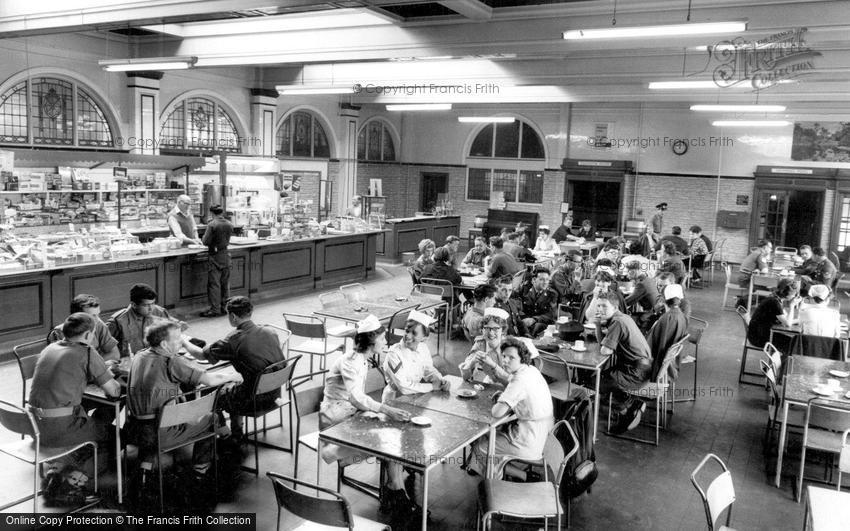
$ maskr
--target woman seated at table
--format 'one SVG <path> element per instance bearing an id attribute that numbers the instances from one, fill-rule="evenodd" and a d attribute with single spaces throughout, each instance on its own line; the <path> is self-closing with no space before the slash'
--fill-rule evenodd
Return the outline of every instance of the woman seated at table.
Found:
<path id="1" fill-rule="evenodd" d="M 407 411 L 377 402 L 368 396 L 365 391 L 366 380 L 369 369 L 368 359 L 380 353 L 386 345 L 385 328 L 373 314 L 358 322 L 354 331 L 353 350 L 343 355 L 334 362 L 327 375 L 324 388 L 324 398 L 320 406 L 319 419 L 320 431 L 329 428 L 353 416 L 359 411 L 367 411 L 383 413 L 393 420 L 405 422 L 409 421 L 411 415 Z M 390 509 L 395 515 L 414 512 L 417 508 L 405 493 L 402 466 L 396 463 L 386 462 L 387 482 L 381 486 L 382 506 Z M 327 464 L 338 460 L 340 468 L 365 459 L 370 454 L 332 444 L 323 444 L 322 449 L 322 458 Z"/>
<path id="2" fill-rule="evenodd" d="M 492 307 L 486 309 L 482 325 L 482 336 L 476 339 L 467 357 L 459 366 L 462 379 L 486 383 L 496 383 L 507 384 L 510 375 L 501 367 L 501 348 L 503 336 L 507 330 L 508 313 L 500 308 Z"/>
<path id="3" fill-rule="evenodd" d="M 802 334 L 829 337 L 839 338 L 841 334 L 841 324 L 839 310 L 829 307 L 831 295 L 829 288 L 821 284 L 810 286 L 808 294 L 811 302 L 800 306 L 799 318 Z"/>
<path id="4" fill-rule="evenodd" d="M 747 338 L 752 345 L 761 348 L 770 340 L 771 328 L 777 324 L 788 327 L 794 324 L 793 316 L 802 301 L 798 295 L 798 288 L 795 279 L 786 279 L 781 279 L 772 294 L 759 303 L 752 315 L 747 333 Z M 775 344 L 781 335 L 774 338 L 774 346 L 787 353 L 788 344 Z"/>
<path id="5" fill-rule="evenodd" d="M 479 236 L 474 239 L 474 247 L 471 248 L 465 256 L 462 262 L 462 265 L 469 266 L 484 267 L 484 258 L 491 255 L 490 250 L 486 243 L 484 237 Z"/>
<path id="6" fill-rule="evenodd" d="M 434 241 L 426 238 L 419 242 L 418 247 L 420 255 L 413 264 L 412 268 L 418 279 L 422 277 L 422 272 L 425 268 L 427 266 L 434 263 L 433 255 L 436 249 L 436 245 Z"/>
<path id="7" fill-rule="evenodd" d="M 576 235 L 578 238 L 582 238 L 586 240 L 591 240 L 595 239 L 595 232 L 589 219 L 585 219 L 582 223 L 581 227 Z"/>
<path id="8" fill-rule="evenodd" d="M 540 225 L 538 229 L 538 237 L 535 244 L 534 251 L 551 252 L 559 250 L 559 246 L 550 236 L 550 230 L 548 226 L 544 225 Z"/>
<path id="9" fill-rule="evenodd" d="M 434 366 L 429 348 L 426 344 L 429 334 L 429 328 L 436 320 L 421 311 L 413 310 L 409 315 L 406 323 L 402 340 L 390 347 L 383 363 L 383 370 L 388 382 L 382 393 L 382 402 L 386 403 L 400 395 L 424 393 L 441 390 L 448 390 L 449 383 Z"/>
<path id="10" fill-rule="evenodd" d="M 541 458 L 547 435 L 554 423 L 552 400 L 547 383 L 541 374 L 532 364 L 531 352 L 519 338 L 508 337 L 501 344 L 501 368 L 508 376 L 508 382 L 504 391 L 496 393 L 493 398 L 495 403 L 491 411 L 494 417 L 501 418 L 513 413 L 517 416 L 517 420 L 506 425 L 496 434 L 495 453 L 490 459 L 509 456 L 532 460 Z M 484 436 L 473 448 L 473 454 L 468 466 L 468 471 L 481 475 L 485 474 L 489 439 Z"/>

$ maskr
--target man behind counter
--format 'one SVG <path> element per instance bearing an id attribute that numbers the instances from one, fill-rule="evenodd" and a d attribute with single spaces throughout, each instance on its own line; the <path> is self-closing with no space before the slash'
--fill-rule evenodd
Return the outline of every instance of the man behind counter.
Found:
<path id="1" fill-rule="evenodd" d="M 210 307 L 199 315 L 203 317 L 217 317 L 226 313 L 225 303 L 230 296 L 230 289 L 229 282 L 231 270 L 231 257 L 228 248 L 233 231 L 233 226 L 224 216 L 224 209 L 219 205 L 212 205 L 209 212 L 214 216 L 210 221 L 204 234 L 203 243 L 208 248 L 208 271 L 207 294 Z"/>
<path id="2" fill-rule="evenodd" d="M 182 194 L 178 196 L 176 205 L 169 213 L 167 217 L 167 222 L 171 231 L 172 236 L 180 239 L 182 245 L 197 244 L 202 244 L 198 237 L 197 227 L 191 211 L 192 200 L 190 196 Z"/>

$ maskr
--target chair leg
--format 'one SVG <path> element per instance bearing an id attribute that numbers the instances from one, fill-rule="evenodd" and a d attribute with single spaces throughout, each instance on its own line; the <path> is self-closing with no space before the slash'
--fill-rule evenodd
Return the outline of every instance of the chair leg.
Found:
<path id="1" fill-rule="evenodd" d="M 745 343 L 742 353 L 741 362 L 739 370 L 739 376 L 738 383 L 744 383 L 744 375 L 746 367 L 747 356 L 747 352 L 746 343 Z M 746 337 L 744 341 L 746 342 Z"/>
<path id="2" fill-rule="evenodd" d="M 296 480 L 298 477 L 298 464 L 299 452 L 300 442 L 296 441 L 294 448 L 294 456 L 293 458 L 294 462 L 293 467 L 293 476 Z"/>
<path id="3" fill-rule="evenodd" d="M 259 476 L 259 459 L 258 454 L 259 450 L 258 437 L 257 418 L 253 416 L 253 423 L 254 431 L 253 435 L 254 443 L 254 458 L 255 464 L 254 471 L 255 475 Z"/>
<path id="4" fill-rule="evenodd" d="M 803 476 L 805 467 L 806 449 L 805 442 L 801 448 L 801 452 L 799 472 L 797 480 L 796 498 L 796 502 L 799 503 L 801 499 L 801 496 L 803 484 Z"/>
<path id="5" fill-rule="evenodd" d="M 37 507 L 39 492 L 39 467 L 34 465 L 33 474 L 33 514 L 37 514 Z M 36 460 L 38 460 L 38 452 L 36 452 Z"/>
<path id="6" fill-rule="evenodd" d="M 162 462 L 161 455 L 157 455 L 157 460 L 158 482 L 159 491 L 160 513 L 164 512 L 164 496 L 163 483 Z"/>

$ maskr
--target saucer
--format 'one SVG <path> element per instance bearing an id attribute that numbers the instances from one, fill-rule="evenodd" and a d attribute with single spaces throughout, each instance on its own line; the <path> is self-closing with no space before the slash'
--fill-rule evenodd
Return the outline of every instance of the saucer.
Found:
<path id="1" fill-rule="evenodd" d="M 578 348 L 572 345 L 571 350 L 578 352 L 585 352 L 587 351 L 587 347 L 586 346 L 582 348 Z"/>
<path id="2" fill-rule="evenodd" d="M 427 417 L 423 416 L 415 416 L 410 419 L 411 423 L 418 426 L 423 426 L 423 427 L 431 425 L 431 419 Z"/>
<path id="3" fill-rule="evenodd" d="M 832 396 L 836 391 L 832 388 L 824 386 L 820 386 L 812 389 L 813 393 L 823 396 Z"/>
<path id="4" fill-rule="evenodd" d="M 829 370 L 829 374 L 836 377 L 840 378 L 844 378 L 850 376 L 850 373 L 849 373 L 845 371 L 836 370 L 832 369 L 834 370 Z"/>
<path id="5" fill-rule="evenodd" d="M 462 398 L 473 398 L 477 396 L 477 391 L 470 389 L 459 389 L 458 392 L 458 396 Z"/>

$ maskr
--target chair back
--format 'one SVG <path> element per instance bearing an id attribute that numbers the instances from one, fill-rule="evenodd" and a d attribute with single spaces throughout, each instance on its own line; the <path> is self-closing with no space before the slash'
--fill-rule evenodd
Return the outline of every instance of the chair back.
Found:
<path id="1" fill-rule="evenodd" d="M 838 273 L 834 278 L 829 286 L 832 293 L 835 293 L 838 286 L 845 276 L 845 274 L 843 273 Z M 837 301 L 837 298 L 833 299 Z M 839 310 L 840 308 L 840 303 L 839 305 Z"/>
<path id="2" fill-rule="evenodd" d="M 514 274 L 512 278 L 512 286 L 515 293 L 518 293 L 522 286 L 525 276 L 525 270 L 523 269 Z"/>
<path id="3" fill-rule="evenodd" d="M 282 388 L 284 385 L 288 385 L 292 378 L 297 363 L 302 356 L 298 355 L 290 359 L 286 359 L 272 364 L 265 368 L 257 379 L 253 395 L 259 395 Z"/>
<path id="4" fill-rule="evenodd" d="M 798 253 L 798 249 L 793 247 L 787 247 L 779 246 L 774 249 L 774 254 L 780 254 L 795 255 Z"/>
<path id="5" fill-rule="evenodd" d="M 449 298 L 454 299 L 454 286 L 451 281 L 444 279 L 440 279 L 424 277 L 421 280 L 421 285 L 433 285 L 442 287 L 444 294 L 444 298 Z"/>
<path id="6" fill-rule="evenodd" d="M 540 351 L 538 358 L 540 365 L 539 369 L 541 373 L 555 381 L 570 381 L 570 373 L 569 368 L 562 359 L 555 355 L 544 351 Z"/>
<path id="7" fill-rule="evenodd" d="M 219 390 L 219 386 L 202 390 L 203 395 L 192 400 L 183 400 L 195 395 L 197 391 L 192 391 L 170 398 L 163 406 L 159 415 L 159 428 L 165 428 L 185 424 L 196 424 L 204 420 L 205 416 L 209 416 L 209 422 L 213 424 L 215 407 Z"/>
<path id="8" fill-rule="evenodd" d="M 301 389 L 293 393 L 293 400 L 297 416 L 300 417 L 312 414 L 318 412 L 324 395 L 324 386 L 314 386 L 305 389 Z M 314 374 L 321 374 L 328 371 L 321 371 Z"/>
<path id="9" fill-rule="evenodd" d="M 821 398 L 813 398 L 808 401 L 805 420 L 804 442 L 810 428 L 833 431 L 840 433 L 850 428 L 850 406 L 833 400 L 829 400 Z"/>
<path id="10" fill-rule="evenodd" d="M 419 276 L 415 269 L 411 266 L 409 266 L 406 268 L 414 286 L 418 284 L 419 284 Z"/>
<path id="11" fill-rule="evenodd" d="M 686 335 L 669 347 L 660 366 L 659 366 L 658 371 L 655 376 L 657 382 L 662 383 L 667 381 L 667 375 L 669 371 L 669 368 L 672 363 L 681 353 L 687 340 L 688 342 L 689 335 Z"/>
<path id="12" fill-rule="evenodd" d="M 805 356 L 815 357 L 839 361 L 843 361 L 841 338 L 828 337 L 805 334 L 800 334 L 794 340 L 797 345 L 792 348 L 792 352 L 797 352 Z"/>
<path id="13" fill-rule="evenodd" d="M 342 292 L 337 290 L 338 291 L 333 291 L 319 294 L 318 298 L 322 306 L 322 308 L 326 308 L 330 306 L 345 304 L 347 300 L 345 296 Z"/>
<path id="14" fill-rule="evenodd" d="M 580 450 L 580 444 L 571 426 L 566 419 L 556 422 L 547 437 L 543 452 L 544 463 L 548 469 L 554 472 L 552 480 L 556 486 L 560 486 L 565 472 L 570 460 Z"/>
<path id="15" fill-rule="evenodd" d="M 745 335 L 747 331 L 748 333 L 748 329 L 750 322 L 750 315 L 748 309 L 740 305 L 736 307 L 736 311 L 741 318 L 745 328 Z"/>
<path id="16" fill-rule="evenodd" d="M 36 340 L 14 346 L 13 353 L 17 362 L 21 376 L 22 393 L 21 404 L 24 405 L 27 401 L 26 395 L 27 389 L 27 381 L 32 379 L 36 365 L 44 348 L 49 344 L 47 340 Z"/>
<path id="17" fill-rule="evenodd" d="M 759 360 L 760 369 L 765 377 L 771 392 L 771 405 L 778 407 L 781 399 L 778 392 L 776 374 L 772 366 L 769 361 L 762 359 Z"/>
<path id="18" fill-rule="evenodd" d="M 691 316 L 689 319 L 688 334 L 688 341 L 695 345 L 699 345 L 702 335 L 708 327 L 708 322 L 705 320 Z"/>
<path id="19" fill-rule="evenodd" d="M 410 294 L 424 296 L 428 298 L 437 299 L 441 299 L 446 295 L 443 287 L 438 285 L 421 283 L 423 284 L 415 284 Z"/>
<path id="20" fill-rule="evenodd" d="M 777 376 L 781 375 L 782 361 L 782 353 L 771 343 L 769 342 L 765 344 L 763 350 L 767 358 L 769 363 L 774 372 Z"/>
<path id="21" fill-rule="evenodd" d="M 348 503 L 342 495 L 332 490 L 287 476 L 271 472 L 266 472 L 274 488 L 276 498 L 279 508 L 293 515 L 309 522 L 326 526 L 347 528 L 353 531 L 353 517 Z M 296 490 L 297 486 L 309 487 L 308 489 Z M 316 495 L 309 494 L 315 490 Z M 320 492 L 325 497 L 319 497 Z"/>
<path id="22" fill-rule="evenodd" d="M 35 440 L 39 435 L 39 431 L 36 422 L 30 413 L 24 409 L 8 402 L 0 400 L 0 424 L 7 429 L 16 434 L 32 436 Z"/>
<path id="23" fill-rule="evenodd" d="M 731 267 L 728 263 L 724 261 L 721 265 L 725 273 L 726 279 L 726 283 L 728 284 L 732 284 L 732 272 Z"/>
<path id="24" fill-rule="evenodd" d="M 339 290 L 344 296 L 349 303 L 358 302 L 366 298 L 366 291 L 364 286 L 360 283 L 354 283 L 340 286 Z"/>
<path id="25" fill-rule="evenodd" d="M 406 308 L 398 311 L 391 317 L 387 326 L 387 330 L 386 334 L 387 338 L 387 344 L 392 345 L 402 340 L 405 334 L 405 328 L 408 318 L 408 317 L 412 310 L 411 308 Z"/>
<path id="26" fill-rule="evenodd" d="M 718 529 L 717 522 L 724 511 L 728 509 L 725 526 L 729 526 L 731 522 L 732 505 L 736 499 L 731 474 L 722 460 L 715 455 L 710 453 L 705 456 L 691 474 L 691 481 L 702 499 L 709 529 L 713 530 Z M 717 462 L 722 469 L 721 473 L 712 480 L 707 490 L 703 490 L 697 481 L 696 476 L 710 459 Z"/>
<path id="27" fill-rule="evenodd" d="M 263 327 L 274 329 L 278 337 L 280 344 L 281 350 L 284 354 L 284 358 L 288 358 L 288 347 L 289 339 L 292 335 L 291 331 L 285 328 L 272 324 L 264 324 Z"/>
<path id="28" fill-rule="evenodd" d="M 310 315 L 287 313 L 283 313 L 283 317 L 285 322 L 285 328 L 289 330 L 292 335 L 302 338 L 313 338 L 326 339 L 326 330 L 324 320 L 318 317 Z"/>
<path id="29" fill-rule="evenodd" d="M 850 437 L 850 429 L 848 429 L 843 432 L 842 437 L 841 449 L 839 457 L 839 481 L 837 485 L 839 491 L 841 486 L 840 477 L 840 473 L 850 473 L 850 445 L 848 445 L 848 437 Z"/>

